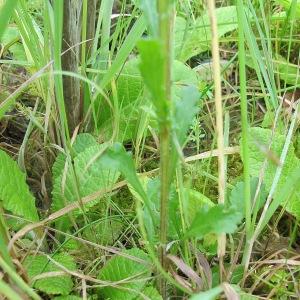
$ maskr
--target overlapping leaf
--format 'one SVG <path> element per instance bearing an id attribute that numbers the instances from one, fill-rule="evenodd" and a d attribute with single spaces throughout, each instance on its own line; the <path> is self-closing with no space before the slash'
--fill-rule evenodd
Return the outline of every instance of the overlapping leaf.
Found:
<path id="1" fill-rule="evenodd" d="M 271 130 L 256 127 L 250 128 L 250 140 L 249 144 L 250 150 L 250 166 L 251 164 L 250 173 L 252 177 L 259 177 L 262 168 L 265 160 L 267 159 L 267 163 L 264 175 L 264 183 L 267 191 L 269 191 L 273 183 L 274 177 L 278 166 L 277 164 L 283 148 L 286 138 L 285 136 L 277 133 L 274 135 L 270 151 L 267 150 L 272 134 Z M 281 176 L 275 191 L 274 198 L 275 199 L 280 196 L 280 192 L 283 188 L 291 175 L 296 169 L 300 167 L 300 161 L 295 154 L 294 146 L 291 143 L 285 161 L 282 167 Z M 300 188 L 297 186 L 294 192 L 289 199 L 282 199 L 281 204 L 285 206 L 286 210 L 298 218 L 300 217 Z"/>
<path id="2" fill-rule="evenodd" d="M 135 299 L 143 289 L 151 275 L 151 270 L 148 255 L 144 252 L 137 248 L 132 248 L 134 249 L 125 250 L 121 253 L 131 256 L 133 258 L 128 258 L 123 256 L 117 255 L 110 259 L 106 264 L 101 270 L 98 277 L 99 279 L 107 281 L 117 284 L 118 282 L 118 286 L 108 286 L 101 289 L 101 294 L 105 299 L 116 300 L 128 300 Z"/>
<path id="3" fill-rule="evenodd" d="M 176 58 L 182 61 L 186 61 L 190 58 L 210 49 L 211 45 L 211 40 L 212 36 L 210 27 L 210 23 L 208 13 L 205 13 L 204 15 L 196 19 L 194 23 L 191 24 L 182 17 L 176 17 L 175 34 L 175 52 Z M 218 36 L 221 37 L 230 32 L 237 29 L 237 14 L 235 6 L 228 6 L 216 9 L 216 16 L 218 23 Z"/>
<path id="4" fill-rule="evenodd" d="M 59 275 L 55 274 L 55 275 L 40 279 L 33 282 L 33 287 L 39 290 L 48 294 L 59 295 L 68 295 L 72 291 L 73 285 L 72 277 L 68 274 Z M 36 276 L 40 275 L 44 273 L 62 271 L 60 267 L 56 265 L 45 256 L 41 255 L 35 255 L 37 256 L 29 255 L 25 260 L 23 265 L 27 271 L 28 275 L 31 280 Z M 70 255 L 62 253 L 52 255 L 52 259 L 57 263 L 61 265 L 65 268 L 72 271 L 76 270 L 76 265 L 73 258 Z"/>
<path id="5" fill-rule="evenodd" d="M 35 205 L 35 200 L 29 190 L 28 186 L 26 182 L 26 176 L 19 168 L 16 162 L 7 154 L 4 151 L 0 150 L 0 201 L 2 201 L 4 208 L 16 215 L 24 218 L 30 221 L 38 221 L 39 219 L 37 211 Z"/>
<path id="6" fill-rule="evenodd" d="M 98 145 L 96 142 L 91 136 L 85 135 L 77 137 L 78 139 L 73 146 L 73 151 L 75 151 L 75 156 L 73 164 L 62 155 L 59 155 L 53 168 L 54 180 L 54 184 L 52 193 L 53 197 L 52 210 L 56 211 L 77 200 L 80 207 L 80 199 L 102 189 L 112 186 L 117 180 L 120 174 L 112 164 L 108 164 L 102 160 L 102 155 L 107 146 L 106 144 Z M 69 223 L 66 216 L 60 221 L 64 228 L 67 228 Z M 88 209 L 97 203 L 97 199 L 84 206 L 84 209 Z M 74 214 L 77 215 L 84 211 L 79 210 Z"/>

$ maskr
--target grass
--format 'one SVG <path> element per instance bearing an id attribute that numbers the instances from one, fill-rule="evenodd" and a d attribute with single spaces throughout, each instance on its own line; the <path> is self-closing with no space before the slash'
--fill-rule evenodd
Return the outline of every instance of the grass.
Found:
<path id="1" fill-rule="evenodd" d="M 256 299 L 298 299 L 300 191 L 298 185 L 300 173 L 299 138 L 299 1 L 247 1 L 175 1 L 83 0 L 81 9 L 71 34 L 73 42 L 66 46 L 66 16 L 63 1 L 34 0 L 2 1 L 0 5 L 0 265 L 0 296 L 4 299 L 23 299 L 24 294 L 33 299 L 65 299 L 69 295 L 77 299 L 191 299 L 249 297 Z M 66 68 L 66 60 L 76 57 Z"/>

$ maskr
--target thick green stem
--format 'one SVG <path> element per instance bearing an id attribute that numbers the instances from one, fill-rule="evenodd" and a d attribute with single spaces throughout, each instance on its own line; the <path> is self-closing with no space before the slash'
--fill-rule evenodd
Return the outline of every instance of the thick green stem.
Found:
<path id="1" fill-rule="evenodd" d="M 165 93 L 164 98 L 166 110 L 161 118 L 160 127 L 160 174 L 161 184 L 160 207 L 160 240 L 159 255 L 161 264 L 164 269 L 166 269 L 166 250 L 168 227 L 168 206 L 170 183 L 171 179 L 170 177 L 171 157 L 170 153 L 171 135 L 170 113 L 171 109 L 171 67 L 172 63 L 171 46 L 171 36 L 172 20 L 171 13 L 172 15 L 171 2 L 168 0 L 158 0 L 157 4 L 159 16 L 159 36 L 162 46 L 162 53 L 164 58 L 163 75 L 163 85 Z M 167 299 L 166 286 L 166 282 L 164 278 L 161 278 L 159 285 L 160 291 L 163 299 Z"/>

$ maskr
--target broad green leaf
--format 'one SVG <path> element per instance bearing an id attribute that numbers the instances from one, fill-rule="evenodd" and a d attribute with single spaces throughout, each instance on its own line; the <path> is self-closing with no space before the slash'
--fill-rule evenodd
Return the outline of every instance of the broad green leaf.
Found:
<path id="1" fill-rule="evenodd" d="M 209 82 L 213 80 L 213 71 L 212 60 L 208 60 L 210 61 L 200 63 L 200 64 L 193 68 L 197 73 L 199 78 L 200 79 L 205 82 Z M 227 76 L 231 75 L 234 69 L 234 64 L 230 63 L 230 61 L 228 60 L 221 59 L 220 62 L 221 71 L 223 74 L 223 71 L 226 75 Z"/>
<path id="2" fill-rule="evenodd" d="M 197 18 L 194 23 L 190 24 L 184 18 L 180 17 L 176 17 L 175 30 L 175 54 L 176 58 L 182 61 L 186 61 L 190 58 L 210 49 L 211 45 L 211 40 L 212 36 L 210 27 L 210 23 L 208 13 L 206 13 L 201 17 Z M 230 32 L 237 29 L 237 14 L 235 6 L 228 6 L 226 7 L 221 7 L 216 9 L 216 16 L 218 23 L 218 36 L 221 37 Z"/>
<path id="3" fill-rule="evenodd" d="M 9 25 L 5 31 L 2 37 L 1 42 L 4 46 L 10 43 L 15 40 L 18 40 L 20 37 L 20 35 L 19 31 L 16 26 L 13 26 Z"/>
<path id="4" fill-rule="evenodd" d="M 145 226 L 148 236 L 149 240 L 157 242 L 160 223 L 160 182 L 159 178 L 151 178 L 145 177 L 141 179 L 142 185 L 147 195 L 149 203 L 149 206 L 144 206 L 143 211 L 143 217 Z M 171 239 L 175 239 L 178 238 L 178 234 L 180 231 L 180 222 L 178 197 L 176 192 L 174 186 L 171 186 L 169 201 L 169 207 L 168 211 L 169 215 L 169 227 L 168 234 Z M 144 202 L 144 201 L 136 191 L 133 187 L 129 186 L 129 189 L 133 196 L 139 201 Z"/>
<path id="5" fill-rule="evenodd" d="M 66 274 L 67 275 L 54 275 L 51 277 L 44 278 L 36 280 L 33 284 L 33 287 L 47 294 L 54 295 L 67 295 L 71 292 L 73 287 L 73 283 L 72 279 L 70 275 Z M 63 270 L 56 265 L 45 256 L 41 255 L 35 255 L 37 256 L 29 255 L 25 260 L 23 264 L 26 270 L 28 275 L 31 280 L 36 276 L 40 275 L 44 273 L 51 272 L 61 271 Z M 76 270 L 76 265 L 73 258 L 70 255 L 62 253 L 52 255 L 52 259 L 67 269 L 72 271 Z"/>
<path id="6" fill-rule="evenodd" d="M 83 232 L 83 236 L 90 241 L 103 245 L 111 245 L 115 242 L 122 232 L 123 225 L 121 221 L 115 220 L 114 219 L 110 220 L 109 219 L 90 226 L 92 227 L 86 228 Z"/>
<path id="7" fill-rule="evenodd" d="M 35 205 L 35 200 L 30 192 L 27 184 L 26 183 L 26 175 L 22 173 L 17 164 L 9 155 L 4 152 L 5 151 L 0 150 L 0 201 L 2 201 L 4 208 L 9 211 L 16 215 L 24 218 L 30 221 L 35 222 L 39 220 L 38 214 Z"/>
<path id="8" fill-rule="evenodd" d="M 173 124 L 175 133 L 181 147 L 185 141 L 187 132 L 189 128 L 192 123 L 194 118 L 199 110 L 197 103 L 200 97 L 198 90 L 193 86 L 189 86 L 182 89 L 182 93 L 181 100 L 176 101 L 175 108 L 175 114 Z"/>
<path id="9" fill-rule="evenodd" d="M 151 39 L 139 41 L 138 45 L 138 51 L 139 49 L 141 59 L 140 68 L 141 73 L 144 79 L 145 84 L 149 90 L 152 96 L 152 101 L 156 110 L 158 118 L 162 118 L 167 115 L 168 111 L 167 103 L 165 98 L 165 93 L 163 84 L 164 80 L 163 76 L 164 72 L 163 68 L 164 64 L 164 58 L 162 52 L 162 46 L 159 40 Z"/>
<path id="10" fill-rule="evenodd" d="M 143 211 L 144 215 L 144 220 L 146 231 L 147 229 L 148 237 L 152 241 L 157 241 L 158 237 L 157 235 L 159 231 L 160 221 L 160 182 L 159 178 L 154 178 L 147 181 L 146 193 L 148 197 L 149 201 L 149 207 L 145 206 Z M 179 213 L 179 206 L 177 194 L 173 185 L 171 188 L 168 205 L 169 204 L 168 214 L 169 226 L 168 234 L 170 238 L 174 239 L 178 238 L 179 228 L 179 222 L 180 218 Z"/>
<path id="11" fill-rule="evenodd" d="M 113 144 L 113 146 L 106 150 L 105 154 L 102 158 L 104 164 L 109 165 L 113 167 L 117 170 L 119 170 L 126 179 L 131 186 L 139 196 L 145 203 L 147 205 L 150 203 L 144 189 L 136 173 L 135 166 L 131 154 L 126 152 L 124 146 L 119 143 Z"/>
<path id="12" fill-rule="evenodd" d="M 8 26 L 8 27 L 4 33 L 1 42 L 5 49 L 10 51 L 10 53 L 12 53 L 14 59 L 17 60 L 22 61 L 26 61 L 26 54 L 23 45 L 19 42 L 20 36 L 19 29 L 18 31 L 17 27 L 12 26 Z"/>
<path id="13" fill-rule="evenodd" d="M 75 155 L 77 155 L 84 151 L 88 148 L 97 145 L 97 142 L 93 135 L 92 135 L 88 133 L 80 133 L 76 138 L 73 145 L 72 144 L 72 149 L 75 153 Z"/>
<path id="14" fill-rule="evenodd" d="M 75 156 L 79 154 L 85 150 L 86 149 L 92 146 L 96 146 L 97 144 L 96 140 L 91 134 L 87 133 L 80 133 L 76 138 L 72 146 L 72 152 L 73 150 Z M 63 171 L 65 167 L 66 159 L 66 155 L 60 152 L 56 158 L 56 159 L 52 167 L 53 181 L 59 176 L 60 176 Z"/>
<path id="15" fill-rule="evenodd" d="M 124 140 L 129 140 L 133 138 L 141 113 L 141 105 L 145 105 L 149 104 L 149 100 L 142 97 L 144 94 L 144 84 L 139 69 L 139 60 L 137 57 L 126 62 L 116 82 L 118 101 L 120 102 L 118 119 L 119 125 L 119 136 Z M 103 102 L 100 121 L 101 133 L 106 137 L 110 137 L 112 134 L 115 126 L 114 115 L 107 103 Z"/>
<path id="16" fill-rule="evenodd" d="M 138 130 L 139 126 L 139 122 L 142 117 L 141 114 L 141 109 L 147 108 L 147 115 L 149 115 L 149 121 L 152 127 L 158 126 L 155 122 L 154 113 L 149 112 L 151 111 L 149 93 L 144 91 L 144 83 L 139 69 L 140 57 L 136 57 L 126 62 L 116 82 L 119 104 L 120 102 L 118 119 L 119 125 L 119 137 L 124 141 L 134 139 L 135 134 Z M 173 61 L 172 76 L 173 85 L 172 89 L 174 97 L 174 100 L 181 100 L 183 92 L 187 85 L 191 86 L 192 85 L 195 90 L 198 83 L 197 74 L 193 69 L 183 63 L 178 61 Z M 101 118 L 100 122 L 101 132 L 104 136 L 109 138 L 112 134 L 115 125 L 114 116 L 109 105 L 105 102 L 103 102 L 101 113 Z"/>
<path id="17" fill-rule="evenodd" d="M 191 189 L 186 189 L 187 199 L 187 203 L 184 203 L 185 216 L 187 214 L 187 218 L 190 224 L 193 222 L 196 216 L 199 211 L 206 210 L 214 206 L 215 204 L 207 197 L 201 193 L 195 190 Z"/>
<path id="18" fill-rule="evenodd" d="M 233 233 L 236 229 L 238 224 L 241 220 L 241 216 L 240 212 L 233 207 L 227 208 L 223 205 L 216 205 L 206 210 L 203 210 L 197 213 L 194 220 L 191 225 L 186 234 L 186 237 L 190 237 L 203 238 L 206 234 L 213 233 L 217 234 L 226 233 Z"/>
<path id="19" fill-rule="evenodd" d="M 259 234 L 268 223 L 280 205 L 284 205 L 285 208 L 286 203 L 289 203 L 289 205 L 292 205 L 292 209 L 289 209 L 294 211 L 294 215 L 299 219 L 299 201 L 297 201 L 298 198 L 299 200 L 299 192 L 300 172 L 300 165 L 297 166 L 289 175 L 289 177 L 278 192 L 278 195 L 273 200 L 268 209 L 265 217 L 263 221 L 262 225 L 259 230 Z M 290 199 L 296 198 L 296 196 L 298 196 L 294 203 L 290 203 Z"/>
<path id="20" fill-rule="evenodd" d="M 98 276 L 99 279 L 112 282 L 112 283 L 122 281 L 122 283 L 119 283 L 115 288 L 113 285 L 105 287 L 100 290 L 100 294 L 106 299 L 115 300 L 128 300 L 135 299 L 140 292 L 142 291 L 150 277 L 151 274 L 150 261 L 147 254 L 138 248 L 134 248 L 129 250 L 124 250 L 122 253 L 133 257 L 142 261 L 137 261 L 120 255 L 116 255 L 109 260 L 104 266 L 101 270 Z"/>
<path id="21" fill-rule="evenodd" d="M 250 137 L 249 144 L 250 161 L 249 162 L 251 166 L 250 171 L 250 175 L 254 177 L 259 177 L 265 160 L 267 157 L 267 164 L 264 174 L 264 182 L 266 190 L 269 191 L 272 185 L 276 170 L 278 161 L 282 151 L 286 137 L 283 135 L 275 133 L 271 148 L 271 152 L 267 151 L 272 133 L 271 129 L 265 129 L 256 127 L 252 127 L 249 132 Z M 285 184 L 289 179 L 294 170 L 300 167 L 300 162 L 295 153 L 293 145 L 291 144 L 288 150 L 287 156 L 281 171 L 281 176 L 274 194 L 274 199 L 276 200 Z M 300 188 L 298 187 L 289 199 L 287 203 L 282 203 L 288 212 L 300 219 Z"/>
<path id="22" fill-rule="evenodd" d="M 216 287 L 204 292 L 201 292 L 192 296 L 190 299 L 191 300 L 214 300 L 221 294 L 223 290 L 221 286 L 218 286 Z"/>
<path id="23" fill-rule="evenodd" d="M 288 62 L 284 57 L 278 56 L 276 61 L 274 61 L 275 71 L 275 73 L 279 72 L 279 75 L 280 79 L 291 85 L 300 86 L 300 70 L 299 66 Z"/>
<path id="24" fill-rule="evenodd" d="M 107 164 L 102 159 L 102 155 L 107 145 L 103 144 L 101 145 L 91 146 L 79 153 L 75 156 L 73 166 L 67 161 L 64 166 L 60 175 L 54 178 L 54 182 L 52 194 L 53 196 L 52 210 L 56 211 L 75 201 L 80 201 L 80 198 L 87 196 L 99 190 L 111 187 L 117 180 L 120 174 L 114 167 L 113 165 Z M 69 223 L 65 215 L 60 222 L 65 229 L 67 228 Z M 85 209 L 89 209 L 99 201 L 97 199 L 85 205 Z M 73 213 L 75 216 L 82 213 L 81 209 Z M 56 175 L 59 172 L 55 172 Z"/>
<path id="25" fill-rule="evenodd" d="M 146 299 L 153 300 L 163 300 L 162 296 L 159 293 L 156 288 L 152 287 L 153 286 L 148 286 L 142 291 L 143 297 L 140 296 L 135 299 L 136 300 L 142 300 Z M 147 297 L 149 298 L 146 298 Z"/>
<path id="26" fill-rule="evenodd" d="M 122 173 L 125 178 L 130 186 L 134 189 L 137 194 L 139 199 L 142 199 L 143 202 L 148 209 L 150 215 L 153 223 L 155 223 L 155 219 L 154 212 L 150 209 L 152 206 L 148 196 L 145 191 L 145 190 L 138 177 L 136 172 L 134 163 L 132 158 L 130 154 L 126 152 L 124 146 L 119 143 L 113 144 L 113 146 L 106 150 L 105 154 L 102 158 L 104 164 L 109 165 L 113 167 L 117 170 Z"/>
<path id="27" fill-rule="evenodd" d="M 244 189 L 244 182 L 242 181 L 237 183 L 236 183 L 232 190 L 230 194 L 229 201 L 230 205 L 234 207 L 238 210 L 239 210 L 244 218 L 245 212 Z M 263 184 L 258 195 L 256 205 L 255 207 L 257 207 L 256 211 L 261 208 L 264 205 L 267 195 Z M 254 200 L 258 184 L 258 178 L 254 177 L 251 177 L 250 183 L 251 195 L 252 205 Z"/>
<path id="28" fill-rule="evenodd" d="M 14 9 L 16 6 L 18 2 L 18 0 L 6 0 L 0 7 L 0 41 L 2 40 L 2 36 L 5 31 L 6 28 L 10 18 L 12 16 Z"/>

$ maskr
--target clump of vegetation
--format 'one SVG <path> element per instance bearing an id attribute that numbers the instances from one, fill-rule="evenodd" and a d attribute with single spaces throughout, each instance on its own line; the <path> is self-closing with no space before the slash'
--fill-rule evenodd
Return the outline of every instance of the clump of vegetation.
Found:
<path id="1" fill-rule="evenodd" d="M 299 42 L 300 2 L 296 0 L 177 1 L 169 0 L 0 0 L 0 299 L 108 299 L 112 300 L 165 299 L 299 299 L 299 230 L 300 206 L 299 105 L 300 101 Z"/>

